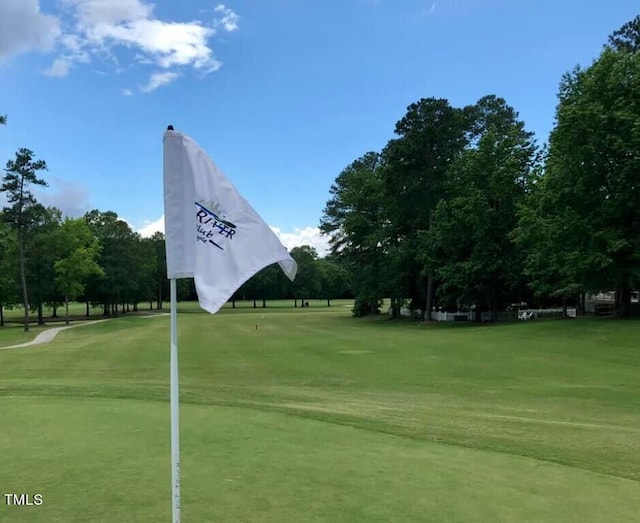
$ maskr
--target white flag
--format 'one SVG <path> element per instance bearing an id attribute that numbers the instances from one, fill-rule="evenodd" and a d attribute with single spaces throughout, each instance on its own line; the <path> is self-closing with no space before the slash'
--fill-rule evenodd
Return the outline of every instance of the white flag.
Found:
<path id="1" fill-rule="evenodd" d="M 194 277 L 200 306 L 212 314 L 216 313 L 242 284 L 263 268 L 277 262 L 288 277 L 293 280 L 297 271 L 296 263 L 275 234 L 199 146 L 193 140 L 179 132 L 168 130 L 164 136 L 164 194 L 167 271 L 169 279 L 176 278 Z"/>

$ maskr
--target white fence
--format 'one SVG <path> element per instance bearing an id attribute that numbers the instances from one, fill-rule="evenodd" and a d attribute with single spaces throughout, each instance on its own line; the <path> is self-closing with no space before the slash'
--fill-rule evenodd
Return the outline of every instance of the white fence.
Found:
<path id="1" fill-rule="evenodd" d="M 516 315 L 516 311 L 498 312 L 498 321 L 509 321 L 517 319 L 522 320 L 540 319 L 545 318 L 558 317 L 562 316 L 562 308 L 552 308 L 548 309 L 520 309 Z M 449 312 L 433 311 L 431 316 L 433 321 L 473 321 L 474 317 L 474 312 Z M 404 307 L 400 309 L 400 316 L 407 317 L 422 318 L 422 311 L 418 309 L 412 312 L 409 308 Z M 482 312 L 480 320 L 483 322 L 488 322 L 494 320 L 492 312 Z M 577 315 L 577 308 L 567 308 L 567 316 L 575 318 Z M 388 314 L 392 315 L 392 309 L 389 307 Z"/>
<path id="2" fill-rule="evenodd" d="M 472 321 L 472 313 L 468 312 L 454 312 L 456 313 L 435 311 L 432 314 L 432 319 L 436 321 Z"/>
<path id="3" fill-rule="evenodd" d="M 562 316 L 562 308 L 555 308 L 551 309 L 521 309 L 516 316 L 520 320 L 538 319 L 556 317 Z M 457 312 L 453 313 L 447 312 L 432 312 L 432 319 L 439 321 L 473 321 L 474 317 L 474 312 Z M 515 319 L 515 310 L 510 313 L 498 312 L 498 320 L 501 321 Z M 480 317 L 481 322 L 488 322 L 494 319 L 492 312 L 481 312 Z M 567 308 L 567 316 L 573 318 L 577 317 L 577 308 Z"/>
<path id="4" fill-rule="evenodd" d="M 518 315 L 518 319 L 522 320 L 526 320 L 540 318 L 545 318 L 562 316 L 563 308 L 553 308 L 549 309 L 521 309 Z M 573 318 L 577 317 L 577 308 L 567 308 L 567 316 Z"/>

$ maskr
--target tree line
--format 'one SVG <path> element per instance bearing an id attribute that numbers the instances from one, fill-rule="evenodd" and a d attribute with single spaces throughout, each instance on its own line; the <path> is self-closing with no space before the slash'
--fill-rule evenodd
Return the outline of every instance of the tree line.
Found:
<path id="1" fill-rule="evenodd" d="M 164 234 L 158 233 L 144 239 L 113 211 L 92 210 L 79 218 L 64 217 L 60 209 L 42 206 L 33 194 L 32 188 L 47 186 L 41 174 L 47 170 L 46 162 L 36 158 L 32 150 L 21 148 L 15 153 L 15 158 L 7 162 L 0 189 L 8 203 L 0 212 L 0 327 L 5 325 L 4 308 L 18 306 L 23 308 L 25 330 L 29 331 L 30 313 L 35 313 L 38 324 L 44 324 L 44 307 L 52 308 L 54 317 L 58 317 L 58 309 L 64 307 L 65 320 L 69 323 L 69 303 L 73 301 L 86 302 L 86 317 L 92 306 L 101 306 L 104 317 L 138 310 L 139 303 L 149 303 L 149 309 L 162 309 L 169 295 Z M 284 277 L 276 266 L 268 267 L 245 283 L 232 297 L 233 307 L 238 299 L 254 300 L 254 307 L 267 305 L 265 300 L 291 298 L 296 307 L 310 298 L 325 298 L 330 306 L 330 299 L 344 295 L 348 290 L 345 271 L 330 257 L 321 260 L 313 248 L 305 246 L 292 249 L 291 254 L 299 265 L 298 277 L 293 283 Z M 178 300 L 197 299 L 192 279 L 178 280 Z M 0 124 L 6 124 L 6 116 L 0 116 Z"/>
<path id="2" fill-rule="evenodd" d="M 53 308 L 53 316 L 58 316 L 58 309 L 63 306 L 67 323 L 69 319 L 69 302 L 85 300 L 87 317 L 91 306 L 101 305 L 105 316 L 118 315 L 119 311 L 137 310 L 139 302 L 147 301 L 160 307 L 167 292 L 164 245 L 164 237 L 159 233 L 150 238 L 143 238 L 113 212 L 90 211 L 80 218 L 63 217 L 61 210 L 54 207 L 46 207 L 39 203 L 30 189 L 34 186 L 45 186 L 47 182 L 39 175 L 47 168 L 44 160 L 36 160 L 33 152 L 27 149 L 20 149 L 13 160 L 8 161 L 0 190 L 7 197 L 7 204 L 0 213 L 0 326 L 5 325 L 4 308 L 19 306 L 23 308 L 25 330 L 29 330 L 30 313 L 36 313 L 38 324 L 44 324 L 44 307 Z"/>
<path id="3" fill-rule="evenodd" d="M 395 124 L 395 135 L 380 152 L 368 152 L 348 165 L 335 180 L 319 226 L 330 238 L 331 252 L 348 273 L 356 301 L 355 314 L 378 313 L 382 297 L 391 297 L 394 316 L 404 304 L 422 311 L 427 321 L 435 307 L 453 311 L 465 308 L 494 315 L 518 303 L 558 304 L 581 303 L 589 292 L 615 291 L 615 311 L 620 318 L 631 315 L 631 293 L 640 286 L 640 43 L 640 15 L 614 32 L 598 58 L 587 68 L 576 67 L 561 79 L 554 127 L 545 146 L 539 147 L 514 108 L 497 95 L 487 95 L 472 105 L 456 108 L 443 98 L 423 98 L 409 106 L 405 115 Z"/>

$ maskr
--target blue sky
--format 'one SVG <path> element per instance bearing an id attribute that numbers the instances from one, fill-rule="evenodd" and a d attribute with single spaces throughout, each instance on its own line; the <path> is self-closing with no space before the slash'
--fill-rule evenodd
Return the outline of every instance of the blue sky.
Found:
<path id="1" fill-rule="evenodd" d="M 40 198 L 76 216 L 92 208 L 115 211 L 145 234 L 160 226 L 162 213 L 162 133 L 169 123 L 198 141 L 269 224 L 278 229 L 287 247 L 306 242 L 324 248 L 317 227 L 332 182 L 344 167 L 367 151 L 382 149 L 409 104 L 424 96 L 446 97 L 455 105 L 469 104 L 486 94 L 502 95 L 517 111 L 542 143 L 553 125 L 557 88 L 562 74 L 577 64 L 587 65 L 597 56 L 610 33 L 639 13 L 628 0 L 611 0 L 607 3 L 570 0 L 228 0 L 224 4 L 209 1 L 129 0 L 1 0 L 0 5 L 0 113 L 9 114 L 8 126 L 0 129 L 0 160 L 4 163 L 18 147 L 27 146 L 50 165 L 46 177 L 51 186 Z"/>

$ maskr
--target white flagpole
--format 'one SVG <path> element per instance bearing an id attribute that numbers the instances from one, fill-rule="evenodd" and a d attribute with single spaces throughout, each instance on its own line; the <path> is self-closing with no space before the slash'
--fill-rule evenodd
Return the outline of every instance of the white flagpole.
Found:
<path id="1" fill-rule="evenodd" d="M 176 278 L 170 279 L 170 309 L 171 313 L 170 332 L 170 400 L 171 422 L 171 451 L 172 473 L 172 519 L 173 523 L 180 523 L 181 519 L 180 486 L 180 457 L 179 434 L 179 391 L 178 368 L 177 317 L 177 297 Z"/>
<path id="2" fill-rule="evenodd" d="M 163 171 L 167 273 L 171 286 L 170 387 L 172 488 L 172 507 L 173 523 L 181 523 L 180 485 L 178 363 L 177 306 L 176 278 L 194 277 L 196 290 L 201 307 L 212 314 L 216 313 L 241 284 L 262 268 L 277 261 L 289 279 L 294 280 L 297 269 L 297 265 L 275 234 L 196 143 L 169 125 L 163 137 Z M 227 213 L 231 221 L 225 221 Z"/>

